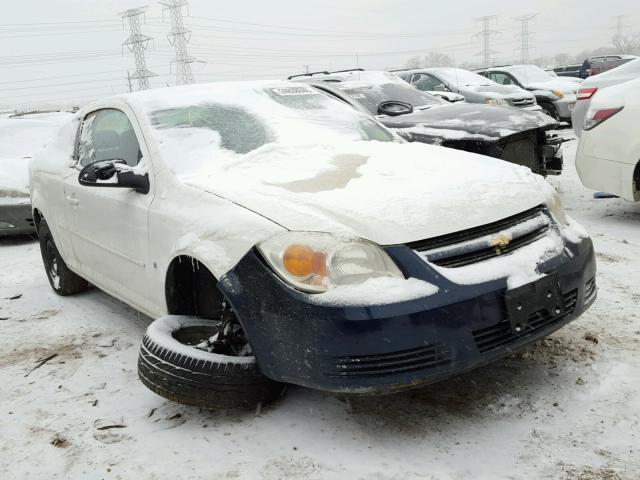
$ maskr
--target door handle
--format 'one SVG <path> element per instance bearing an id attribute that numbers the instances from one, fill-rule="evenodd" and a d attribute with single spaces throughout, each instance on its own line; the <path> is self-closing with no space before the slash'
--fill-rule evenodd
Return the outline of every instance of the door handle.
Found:
<path id="1" fill-rule="evenodd" d="M 73 194 L 69 194 L 71 195 L 65 195 L 66 200 L 67 198 L 68 203 L 74 206 L 76 206 L 80 203 L 78 199 L 73 196 Z"/>

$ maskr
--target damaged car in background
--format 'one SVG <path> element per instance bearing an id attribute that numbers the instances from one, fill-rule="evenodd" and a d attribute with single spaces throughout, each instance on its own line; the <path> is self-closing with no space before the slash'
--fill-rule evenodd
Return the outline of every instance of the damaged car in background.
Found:
<path id="1" fill-rule="evenodd" d="M 316 88 L 376 117 L 381 123 L 390 128 L 409 141 L 438 145 L 493 157 L 530 168 L 533 172 L 543 175 L 559 175 L 563 169 L 562 143 L 566 140 L 554 130 L 559 126 L 557 121 L 539 112 L 507 107 L 460 103 L 452 104 L 411 86 L 395 74 L 379 71 L 348 70 L 337 72 L 322 72 L 290 76 L 289 79 L 311 84 Z"/>
<path id="2" fill-rule="evenodd" d="M 31 161 L 32 203 L 45 270 L 53 290 L 65 296 L 87 289 L 89 282 L 157 320 L 149 326 L 141 347 L 138 368 L 141 381 L 151 390 L 169 399 L 206 408 L 251 407 L 280 397 L 286 383 L 332 392 L 376 394 L 412 388 L 459 374 L 502 357 L 553 332 L 580 316 L 596 299 L 594 249 L 587 233 L 566 215 L 553 188 L 541 176 L 509 163 L 457 150 L 403 141 L 371 116 L 308 85 L 276 81 L 195 85 L 137 92 L 89 104 L 64 127 L 57 139 Z"/>

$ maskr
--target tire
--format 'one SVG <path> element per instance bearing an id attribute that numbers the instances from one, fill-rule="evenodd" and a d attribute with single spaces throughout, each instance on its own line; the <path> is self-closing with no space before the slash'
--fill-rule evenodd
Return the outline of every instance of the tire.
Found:
<path id="1" fill-rule="evenodd" d="M 559 120 L 559 118 L 558 113 L 556 107 L 552 104 L 547 102 L 543 102 L 539 104 L 543 110 L 543 113 L 555 119 L 555 120 Z"/>
<path id="2" fill-rule="evenodd" d="M 241 408 L 255 408 L 258 404 L 270 402 L 281 396 L 285 388 L 284 384 L 273 381 L 261 374 L 253 356 L 237 357 L 209 352 L 190 346 L 216 334 L 222 322 L 186 316 L 166 316 L 157 320 L 150 325 L 142 341 L 138 364 L 138 374 L 142 383 L 153 392 L 167 399 L 181 403 L 206 409 Z"/>
<path id="3" fill-rule="evenodd" d="M 58 295 L 65 296 L 75 294 L 83 291 L 88 288 L 88 282 L 84 279 L 69 269 L 60 254 L 58 250 L 50 230 L 45 220 L 42 219 L 37 229 L 41 253 L 47 277 L 52 288 Z"/>

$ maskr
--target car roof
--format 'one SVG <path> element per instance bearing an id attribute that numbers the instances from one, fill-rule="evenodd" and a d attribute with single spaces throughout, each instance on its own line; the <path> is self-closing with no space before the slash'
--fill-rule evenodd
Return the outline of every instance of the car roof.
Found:
<path id="1" fill-rule="evenodd" d="M 275 79 L 273 80 L 218 82 L 166 87 L 120 94 L 94 101 L 85 106 L 83 110 L 89 110 L 97 108 L 107 108 L 109 104 L 124 103 L 133 108 L 137 106 L 145 106 L 157 108 L 162 108 L 174 104 L 185 104 L 196 101 L 200 98 L 210 97 L 212 93 L 224 93 L 240 95 L 244 92 L 250 92 L 256 89 L 273 88 L 284 88 L 296 86 L 295 82 Z"/>

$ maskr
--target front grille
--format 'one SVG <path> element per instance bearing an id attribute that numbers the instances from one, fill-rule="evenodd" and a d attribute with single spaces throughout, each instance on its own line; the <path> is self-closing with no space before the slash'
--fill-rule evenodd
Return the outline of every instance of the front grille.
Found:
<path id="1" fill-rule="evenodd" d="M 358 356 L 328 357 L 324 359 L 323 373 L 327 376 L 336 377 L 381 376 L 426 369 L 438 367 L 451 362 L 451 352 L 441 343 L 390 353 Z"/>
<path id="2" fill-rule="evenodd" d="M 443 267 L 455 268 L 487 260 L 501 255 L 508 254 L 545 236 L 550 227 L 549 217 L 545 214 L 542 205 L 491 224 L 408 244 L 416 252 L 427 261 Z M 509 243 L 497 250 L 493 243 L 499 236 L 505 236 L 510 239 Z"/>
<path id="3" fill-rule="evenodd" d="M 519 99 L 514 99 L 510 100 L 510 102 L 512 106 L 521 108 L 530 106 L 534 105 L 535 101 L 533 98 L 517 98 Z"/>
<path id="4" fill-rule="evenodd" d="M 552 315 L 546 310 L 540 310 L 532 314 L 529 318 L 529 323 L 526 329 L 518 333 L 512 331 L 509 319 L 504 319 L 497 324 L 492 326 L 476 330 L 472 332 L 478 349 L 482 354 L 504 346 L 533 334 L 561 321 L 563 319 L 574 312 L 577 304 L 578 294 L 577 289 L 564 294 L 564 311 L 559 315 Z"/>

